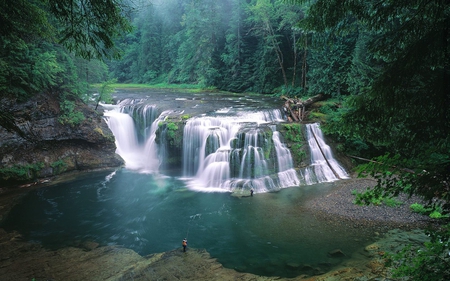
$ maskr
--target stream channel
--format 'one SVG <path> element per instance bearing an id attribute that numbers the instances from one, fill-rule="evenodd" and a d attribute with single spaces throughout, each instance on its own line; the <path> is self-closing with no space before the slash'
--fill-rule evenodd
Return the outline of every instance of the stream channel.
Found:
<path id="1" fill-rule="evenodd" d="M 38 242 L 51 249 L 77 245 L 85 241 L 93 241 L 103 245 L 121 245 L 143 255 L 168 251 L 181 247 L 181 239 L 188 238 L 188 248 L 205 249 L 225 267 L 265 276 L 294 277 L 303 274 L 318 274 L 331 270 L 375 240 L 373 232 L 367 229 L 362 230 L 350 224 L 330 225 L 317 219 L 312 212 L 301 207 L 308 200 L 321 196 L 333 189 L 334 180 L 302 185 L 302 175 L 298 175 L 300 186 L 280 186 L 275 190 L 257 189 L 253 196 L 241 192 L 238 197 L 233 195 L 229 185 L 212 188 L 195 188 L 195 175 L 187 178 L 181 172 L 169 175 L 124 167 L 112 172 L 96 172 L 85 174 L 70 182 L 60 183 L 35 190 L 26 195 L 20 203 L 13 208 L 2 226 L 7 230 L 17 230 L 29 241 Z M 123 97 L 154 99 L 161 106 L 183 109 L 192 116 L 226 108 L 242 110 L 276 108 L 280 101 L 274 98 L 232 95 L 219 97 L 215 94 L 167 93 L 132 92 L 116 93 L 116 101 Z M 329 253 L 338 248 L 346 256 L 334 257 Z"/>

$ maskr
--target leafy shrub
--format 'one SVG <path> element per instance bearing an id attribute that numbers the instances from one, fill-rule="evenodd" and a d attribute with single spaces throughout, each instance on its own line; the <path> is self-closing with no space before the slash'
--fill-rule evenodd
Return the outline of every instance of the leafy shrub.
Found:
<path id="1" fill-rule="evenodd" d="M 284 124 L 282 125 L 284 129 L 286 129 L 285 137 L 287 141 L 298 142 L 302 142 L 303 140 L 301 132 L 301 124 L 295 123 L 291 123 L 289 124 Z"/>
<path id="2" fill-rule="evenodd" d="M 410 205 L 410 209 L 415 212 L 421 214 L 426 215 L 426 214 L 431 212 L 431 208 L 425 208 L 422 204 L 416 203 L 414 203 Z"/>
<path id="3" fill-rule="evenodd" d="M 65 171 L 67 167 L 67 164 L 61 159 L 58 160 L 50 164 L 50 166 L 54 169 L 54 173 L 57 174 L 61 173 Z"/>
<path id="4" fill-rule="evenodd" d="M 384 197 L 383 202 L 386 206 L 393 207 L 397 207 L 403 204 L 404 203 L 394 198 L 385 198 Z"/>
<path id="5" fill-rule="evenodd" d="M 435 219 L 448 218 L 449 216 L 447 213 L 446 215 L 442 214 L 443 211 L 441 206 L 436 205 L 436 206 L 426 208 L 426 207 L 421 204 L 417 203 L 413 203 L 415 204 L 411 204 L 410 207 L 414 212 L 419 213 L 424 215 L 428 215 L 431 218 Z"/>
<path id="6" fill-rule="evenodd" d="M 450 280 L 450 239 L 450 224 L 447 224 L 439 230 L 426 232 L 431 239 L 423 245 L 416 245 L 418 246 L 408 245 L 399 252 L 394 254 L 386 254 L 386 266 L 391 267 L 393 278 L 407 278 L 398 280 L 423 281 L 423 280 L 432 281 Z"/>
<path id="7" fill-rule="evenodd" d="M 40 162 L 37 163 L 24 165 L 15 165 L 11 167 L 0 169 L 0 177 L 5 180 L 13 179 L 16 180 L 27 180 L 32 179 L 36 177 L 38 172 L 44 167 L 44 163 Z"/>
<path id="8" fill-rule="evenodd" d="M 356 197 L 354 201 L 355 204 L 361 205 L 369 203 L 375 205 L 381 205 L 383 204 L 389 207 L 397 207 L 403 204 L 404 203 L 400 201 L 393 197 L 386 197 L 380 194 L 378 194 L 370 190 L 365 191 L 364 193 L 360 193 L 356 190 L 353 190 L 351 194 L 356 196 Z"/>
<path id="9" fill-rule="evenodd" d="M 60 103 L 60 105 L 62 113 L 58 119 L 61 124 L 68 124 L 72 126 L 78 125 L 84 121 L 85 117 L 82 112 L 76 112 L 75 109 L 75 102 L 67 100 L 65 100 Z"/>

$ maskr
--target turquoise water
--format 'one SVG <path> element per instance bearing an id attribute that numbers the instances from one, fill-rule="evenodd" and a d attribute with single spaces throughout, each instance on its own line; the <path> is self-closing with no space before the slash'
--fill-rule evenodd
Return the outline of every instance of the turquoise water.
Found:
<path id="1" fill-rule="evenodd" d="M 188 237 L 188 247 L 205 249 L 225 267 L 261 275 L 291 277 L 305 273 L 311 275 L 311 267 L 318 268 L 315 272 L 326 271 L 346 259 L 330 258 L 327 253 L 339 247 L 348 257 L 371 242 L 372 238 L 364 236 L 351 225 L 329 225 L 316 219 L 312 214 L 302 208 L 302 202 L 333 188 L 332 183 L 290 188 L 274 193 L 256 194 L 252 197 L 235 197 L 228 193 L 205 193 L 189 190 L 183 180 L 177 178 L 136 173 L 122 168 L 114 173 L 91 173 L 71 182 L 45 187 L 32 191 L 12 210 L 2 226 L 8 230 L 18 230 L 28 240 L 42 243 L 46 247 L 54 249 L 78 244 L 84 241 L 94 241 L 104 245 L 122 245 L 144 255 L 181 248 L 181 240 Z"/>

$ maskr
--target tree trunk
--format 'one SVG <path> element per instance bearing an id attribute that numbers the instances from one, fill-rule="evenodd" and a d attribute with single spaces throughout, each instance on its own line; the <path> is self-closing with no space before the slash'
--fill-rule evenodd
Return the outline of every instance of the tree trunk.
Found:
<path id="1" fill-rule="evenodd" d="M 289 113 L 289 117 L 295 122 L 302 121 L 305 116 L 309 106 L 318 101 L 326 99 L 324 98 L 326 97 L 322 94 L 318 94 L 318 95 L 312 97 L 304 101 L 297 99 L 289 98 L 285 96 L 280 97 L 285 100 L 284 107 L 285 111 Z"/>

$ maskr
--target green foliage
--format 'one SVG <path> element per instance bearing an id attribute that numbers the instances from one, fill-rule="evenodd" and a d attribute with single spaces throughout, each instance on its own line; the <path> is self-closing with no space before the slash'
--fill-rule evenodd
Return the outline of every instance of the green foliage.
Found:
<path id="1" fill-rule="evenodd" d="M 441 206 L 427 207 L 426 207 L 423 205 L 418 203 L 414 203 L 410 205 L 410 207 L 414 212 L 419 213 L 424 215 L 428 215 L 430 218 L 437 219 L 448 218 L 449 216 L 448 214 L 443 216 L 442 211 L 443 213 L 442 208 Z"/>
<path id="2" fill-rule="evenodd" d="M 112 93 L 113 93 L 115 89 L 112 85 L 117 82 L 117 79 L 111 79 L 109 80 L 104 82 L 99 88 L 99 96 L 97 101 L 96 110 L 99 103 L 99 102 L 103 101 L 105 103 L 112 103 Z"/>
<path id="3" fill-rule="evenodd" d="M 1 37 L 0 42 L 3 48 L 0 48 L 0 53 L 1 57 L 0 62 L 0 81 L 4 81 L 0 86 L 0 90 L 13 95 L 22 100 L 26 100 L 29 96 L 42 90 L 54 87 L 59 84 L 59 77 L 65 69 L 58 63 L 57 54 L 57 50 L 52 46 L 44 42 L 27 44 L 22 39 L 16 39 L 16 41 L 11 41 L 4 37 Z"/>
<path id="4" fill-rule="evenodd" d="M 401 280 L 420 281 L 426 280 L 433 281 L 450 280 L 450 224 L 447 224 L 437 231 L 430 231 L 427 233 L 431 239 L 423 245 L 409 245 L 399 252 L 392 254 L 387 254 L 387 260 L 386 265 L 392 268 L 392 274 L 394 278 L 401 278 Z"/>
<path id="5" fill-rule="evenodd" d="M 442 211 L 435 210 L 433 211 L 429 214 L 430 219 L 431 218 L 436 219 L 449 218 L 449 214 L 445 215 L 442 214 Z"/>
<path id="6" fill-rule="evenodd" d="M 179 149 L 183 148 L 182 147 L 182 140 L 183 128 L 178 126 L 177 123 L 170 121 L 163 121 L 165 122 L 160 122 L 158 125 L 158 129 L 156 132 L 156 137 L 155 142 L 159 144 L 168 145 L 173 146 Z"/>
<path id="7" fill-rule="evenodd" d="M 416 203 L 414 203 L 410 205 L 410 207 L 413 211 L 417 213 L 424 214 L 424 215 L 430 213 L 432 209 L 430 208 L 425 208 L 422 204 Z"/>
<path id="8" fill-rule="evenodd" d="M 302 142 L 303 140 L 303 138 L 301 128 L 301 124 L 297 123 L 285 123 L 287 124 L 282 124 L 283 128 L 287 130 L 286 131 L 285 136 L 286 140 L 294 142 Z"/>
<path id="9" fill-rule="evenodd" d="M 39 163 L 30 164 L 22 165 L 15 165 L 11 167 L 8 167 L 0 169 L 0 177 L 4 180 L 27 180 L 36 178 L 38 176 L 38 172 L 44 167 L 44 163 L 39 162 Z"/>
<path id="10" fill-rule="evenodd" d="M 134 83 L 146 83 L 193 84 L 203 87 L 216 87 L 220 89 L 239 92 L 246 91 L 269 93 L 282 85 L 297 90 L 300 72 L 298 68 L 302 55 L 296 42 L 302 35 L 302 31 L 294 27 L 303 15 L 300 7 L 284 4 L 280 1 L 254 0 L 226 0 L 222 1 L 202 0 L 196 1 L 172 0 L 160 2 L 158 6 L 150 5 L 141 8 L 132 22 L 135 27 L 132 33 L 120 39 L 119 43 L 124 49 L 123 60 L 109 62 L 112 77 L 117 77 L 119 82 Z"/>
<path id="11" fill-rule="evenodd" d="M 292 153 L 295 159 L 299 162 L 303 161 L 303 158 L 304 160 L 306 156 L 306 152 L 304 148 L 302 143 L 295 143 L 291 146 L 290 150 Z"/>
<path id="12" fill-rule="evenodd" d="M 119 53 L 114 47 L 114 38 L 122 33 L 131 31 L 131 26 L 123 14 L 127 12 L 128 7 L 114 0 L 97 1 L 89 0 L 83 0 L 76 4 L 70 0 L 48 0 L 43 3 L 47 4 L 47 10 L 43 11 L 51 14 L 54 18 L 59 30 L 58 37 L 58 41 L 71 51 L 82 57 L 89 59 L 91 58 L 118 57 Z"/>
<path id="13" fill-rule="evenodd" d="M 381 205 L 383 204 L 389 207 L 397 207 L 403 204 L 403 202 L 393 197 L 386 197 L 377 193 L 372 190 L 367 190 L 366 192 L 360 193 L 355 190 L 353 190 L 351 195 L 355 195 L 355 198 L 354 203 L 358 205 L 370 204 L 373 205 Z"/>
<path id="14" fill-rule="evenodd" d="M 304 142 L 301 127 L 302 125 L 298 123 L 285 123 L 287 124 L 282 124 L 282 125 L 285 130 L 284 136 L 286 141 L 291 142 L 292 142 L 292 144 L 290 150 L 291 151 L 294 158 L 297 162 L 301 162 L 306 156 L 306 152 L 304 148 Z"/>
<path id="15" fill-rule="evenodd" d="M 281 88 L 276 90 L 273 96 L 278 97 L 286 96 L 287 97 L 294 97 L 301 96 L 302 92 L 303 94 L 304 89 L 300 87 L 284 86 L 284 84 Z"/>
<path id="16" fill-rule="evenodd" d="M 166 126 L 168 130 L 173 132 L 174 131 L 178 130 L 178 126 L 174 123 L 170 122 L 171 123 L 167 123 Z"/>
<path id="17" fill-rule="evenodd" d="M 449 208 L 449 195 L 446 183 L 448 176 L 445 170 L 448 164 L 442 167 L 429 164 L 434 163 L 442 163 L 447 158 L 439 156 L 433 157 L 427 157 L 428 161 L 417 162 L 402 158 L 400 155 L 391 156 L 387 154 L 381 157 L 378 157 L 375 161 L 361 166 L 360 170 L 364 175 L 366 172 L 377 179 L 377 185 L 357 198 L 358 203 L 370 204 L 375 198 L 397 196 L 401 193 L 405 193 L 409 195 L 415 195 L 423 198 L 426 204 L 424 206 L 416 205 L 410 207 L 420 212 L 426 214 L 433 218 L 448 218 Z M 394 275 L 398 277 L 408 278 L 404 280 L 445 280 L 449 278 L 449 263 L 448 224 L 446 234 L 439 231 L 433 230 L 429 233 L 433 238 L 431 243 L 426 244 L 425 249 L 411 248 L 406 248 L 400 253 L 391 257 L 389 265 L 394 267 Z M 422 167 L 437 167 L 431 172 L 420 168 Z M 408 166 L 418 167 L 414 171 L 403 167 L 410 167 Z"/>
<path id="18" fill-rule="evenodd" d="M 347 80 L 351 69 L 353 53 L 357 39 L 357 33 L 351 33 L 347 35 L 338 36 L 329 32 L 312 35 L 312 46 L 309 51 L 308 62 L 309 70 L 307 74 L 307 79 L 309 82 L 307 90 L 308 94 L 313 95 L 321 93 L 334 97 L 338 97 L 349 93 L 349 84 Z M 353 21 L 349 20 L 344 23 L 349 26 L 354 25 Z"/>
<path id="19" fill-rule="evenodd" d="M 67 167 L 67 163 L 64 160 L 60 159 L 56 161 L 50 164 L 50 165 L 54 170 L 54 174 L 58 174 L 63 172 L 65 171 Z"/>
<path id="20" fill-rule="evenodd" d="M 60 104 L 62 114 L 60 115 L 59 119 L 58 119 L 61 124 L 67 124 L 73 126 L 75 126 L 81 124 L 85 119 L 85 117 L 82 112 L 78 112 L 74 110 L 76 105 L 74 101 L 67 100 L 63 100 Z"/>
<path id="21" fill-rule="evenodd" d="M 128 8 L 114 0 L 101 1 L 85 0 L 76 2 L 69 0 L 26 0 L 18 2 L 8 1 L 0 1 L 0 91 L 21 101 L 27 100 L 32 95 L 43 92 L 69 93 L 85 99 L 88 81 L 97 75 L 89 75 L 88 63 L 74 65 L 74 56 L 61 46 L 67 47 L 69 51 L 86 58 L 97 57 L 101 58 L 114 56 L 118 54 L 114 49 L 113 38 L 123 31 L 130 31 L 130 26 L 123 13 Z"/>

